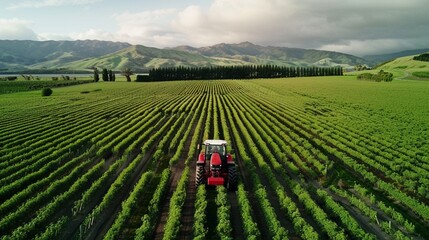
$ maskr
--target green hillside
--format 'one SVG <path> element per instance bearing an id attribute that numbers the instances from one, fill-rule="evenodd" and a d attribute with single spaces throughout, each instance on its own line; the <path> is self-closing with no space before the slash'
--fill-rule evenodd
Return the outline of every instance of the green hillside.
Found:
<path id="1" fill-rule="evenodd" d="M 392 72 L 394 76 L 400 79 L 408 79 L 425 80 L 429 80 L 429 62 L 413 60 L 414 55 L 411 56 L 401 57 L 394 60 L 381 65 L 376 68 L 376 70 L 382 70 Z M 425 72 L 428 77 L 422 77 Z"/>
<path id="2" fill-rule="evenodd" d="M 53 69 L 64 68 L 63 64 L 74 61 L 87 58 L 99 57 L 131 46 L 130 44 L 117 42 L 90 40 L 64 41 L 41 41 L 19 40 L 0 40 L 0 69 L 3 71 L 24 71 L 30 69 Z"/>
<path id="3" fill-rule="evenodd" d="M 429 80 L 429 62 L 413 60 L 414 55 L 409 55 L 411 56 L 400 57 L 384 63 L 379 65 L 371 70 L 350 72 L 345 75 L 355 75 L 368 72 L 371 73 L 376 73 L 381 70 L 386 71 L 392 73 L 395 79 L 420 80 Z"/>
<path id="4" fill-rule="evenodd" d="M 117 70 L 121 70 L 127 67 L 135 71 L 146 71 L 151 68 L 160 67 L 191 66 L 205 66 L 228 65 L 244 65 L 249 63 L 237 59 L 215 58 L 206 57 L 199 54 L 170 49 L 161 49 L 136 45 L 101 57 L 93 58 L 89 58 L 72 62 L 65 64 L 57 65 L 70 69 L 88 69 L 92 67 L 105 68 Z M 34 65 L 31 67 L 40 68 L 41 66 Z"/>
<path id="5" fill-rule="evenodd" d="M 351 55 L 337 52 L 308 49 L 293 48 L 255 45 L 249 42 L 243 42 L 236 44 L 227 44 L 223 43 L 211 46 L 199 48 L 195 48 L 188 46 L 182 46 L 175 48 L 175 49 L 203 55 L 209 57 L 221 57 L 231 59 L 237 59 L 254 64 L 269 64 L 287 66 L 337 66 L 350 67 L 359 64 L 373 65 L 364 59 Z"/>

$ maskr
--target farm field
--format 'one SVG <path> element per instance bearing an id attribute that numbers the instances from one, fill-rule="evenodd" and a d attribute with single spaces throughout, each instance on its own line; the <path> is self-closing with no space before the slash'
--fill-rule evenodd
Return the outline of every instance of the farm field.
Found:
<path id="1" fill-rule="evenodd" d="M 429 97 L 429 81 L 396 81 L 389 83 L 359 81 L 353 76 L 277 79 L 156 82 L 148 83 L 122 82 L 101 82 L 54 89 L 52 97 L 41 97 L 40 91 L 0 94 L 0 239 L 259 239 L 429 239 Z M 204 139 L 224 139 L 228 141 L 240 174 L 238 191 L 229 193 L 223 186 L 213 189 L 195 188 L 195 171 L 198 146 Z"/>
<path id="2" fill-rule="evenodd" d="M 45 87 L 59 87 L 76 85 L 89 83 L 94 81 L 88 77 L 88 78 L 76 80 L 62 80 L 54 81 L 49 79 L 28 81 L 24 80 L 12 81 L 0 81 L 0 94 L 4 94 L 35 90 L 41 89 Z"/>

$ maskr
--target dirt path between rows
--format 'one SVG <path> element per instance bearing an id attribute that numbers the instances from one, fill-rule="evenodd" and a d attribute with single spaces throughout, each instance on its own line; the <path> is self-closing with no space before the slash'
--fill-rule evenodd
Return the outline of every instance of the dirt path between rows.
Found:
<path id="1" fill-rule="evenodd" d="M 192 239 L 193 233 L 193 226 L 195 210 L 195 200 L 196 196 L 195 179 L 195 174 L 196 162 L 191 160 L 189 174 L 188 185 L 186 193 L 186 199 L 182 210 L 181 221 L 182 226 L 179 232 L 178 239 Z"/>
<path id="2" fill-rule="evenodd" d="M 237 198 L 236 192 L 228 192 L 228 200 L 230 204 L 231 209 L 230 210 L 230 218 L 233 232 L 232 233 L 234 239 L 245 239 L 242 222 L 239 204 Z"/>

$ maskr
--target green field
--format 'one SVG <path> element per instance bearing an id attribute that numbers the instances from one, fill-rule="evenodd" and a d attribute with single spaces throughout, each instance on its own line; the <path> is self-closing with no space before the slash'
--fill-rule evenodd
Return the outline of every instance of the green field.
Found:
<path id="1" fill-rule="evenodd" d="M 60 80 L 52 80 L 52 77 L 47 77 L 43 76 L 38 78 L 38 80 L 25 80 L 22 76 L 18 76 L 17 80 L 12 81 L 0 79 L 0 94 L 14 93 L 19 92 L 35 90 L 41 89 L 46 87 L 53 88 L 68 86 L 84 84 L 93 82 L 94 80 L 93 76 L 89 73 L 88 76 L 82 77 L 77 77 L 76 79 L 64 80 L 59 76 L 56 77 Z M 116 77 L 115 81 L 119 82 L 126 81 L 126 77 L 118 74 Z M 100 78 L 102 77 L 100 73 Z"/>
<path id="2" fill-rule="evenodd" d="M 230 237 L 237 239 L 429 239 L 429 101 L 429 81 L 398 81 L 382 83 L 355 80 L 355 76 L 245 80 L 184 81 L 143 83 L 129 82 L 100 82 L 53 89 L 52 96 L 42 97 L 39 90 L 0 95 L 0 232 L 2 239 L 101 239 L 194 239 L 217 239 Z M 230 192 L 220 187 L 216 189 L 195 188 L 195 175 L 197 144 L 212 138 L 227 140 L 239 170 L 240 180 L 237 192 Z"/>

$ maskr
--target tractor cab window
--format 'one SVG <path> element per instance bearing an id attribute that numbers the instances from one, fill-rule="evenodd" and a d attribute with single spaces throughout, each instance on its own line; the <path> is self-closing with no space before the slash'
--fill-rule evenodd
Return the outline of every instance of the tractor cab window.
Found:
<path id="1" fill-rule="evenodd" d="M 219 150 L 218 146 L 212 146 L 211 153 L 219 152 Z"/>
<path id="2" fill-rule="evenodd" d="M 225 153 L 225 147 L 226 146 L 223 145 L 219 146 L 218 151 L 220 155 L 224 155 Z"/>
<path id="3" fill-rule="evenodd" d="M 225 151 L 225 146 L 223 145 L 209 145 L 208 148 L 208 153 L 211 154 L 215 152 L 219 153 L 220 155 L 224 155 Z"/>

